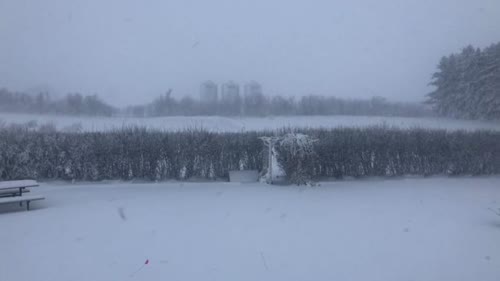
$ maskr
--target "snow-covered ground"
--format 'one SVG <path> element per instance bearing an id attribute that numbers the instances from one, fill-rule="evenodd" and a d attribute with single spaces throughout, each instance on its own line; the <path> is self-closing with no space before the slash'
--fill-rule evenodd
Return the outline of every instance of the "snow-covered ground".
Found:
<path id="1" fill-rule="evenodd" d="M 302 189 L 291 186 L 269 186 L 261 184 L 207 183 L 105 184 L 44 184 L 32 192 L 48 197 L 45 201 L 33 203 L 34 210 L 27 212 L 15 205 L 0 207 L 0 281 L 41 280 L 59 281 L 138 280 L 320 280 L 423 281 L 430 280 L 497 281 L 500 277 L 500 216 L 494 213 L 500 206 L 500 177 L 484 178 L 445 178 L 347 181 L 326 183 L 312 189 Z M 134 274 L 148 258 L 150 263 Z"/>
<path id="2" fill-rule="evenodd" d="M 384 125 L 392 127 L 407 128 L 414 127 L 448 129 L 452 130 L 461 129 L 469 130 L 484 129 L 500 130 L 500 122 L 495 122 L 458 120 L 442 118 L 414 118 L 392 117 L 360 116 L 298 116 L 282 117 L 248 118 L 206 117 L 169 117 L 147 118 L 122 118 L 118 117 L 106 118 L 80 117 L 45 115 L 8 114 L 0 112 L 0 120 L 7 124 L 14 123 L 22 124 L 33 120 L 39 125 L 50 123 L 55 125 L 59 130 L 72 130 L 78 126 L 87 131 L 102 131 L 122 128 L 129 126 L 138 126 L 173 131 L 186 129 L 201 128 L 213 131 L 226 131 L 233 132 L 255 130 L 263 130 L 287 127 L 302 128 L 312 127 L 316 128 L 321 127 L 325 128 L 342 127 L 362 127 L 378 125 Z"/>

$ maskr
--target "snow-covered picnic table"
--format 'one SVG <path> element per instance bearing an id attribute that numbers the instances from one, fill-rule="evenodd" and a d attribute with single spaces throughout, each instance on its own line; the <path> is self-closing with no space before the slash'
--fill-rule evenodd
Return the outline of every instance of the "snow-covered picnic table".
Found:
<path id="1" fill-rule="evenodd" d="M 0 182 L 0 204 L 15 203 L 19 203 L 22 207 L 22 203 L 26 201 L 27 210 L 29 210 L 31 201 L 41 200 L 45 199 L 44 197 L 39 195 L 23 196 L 23 193 L 26 193 L 30 191 L 29 188 L 39 186 L 37 182 L 33 180 L 19 180 L 15 181 L 6 181 Z"/>

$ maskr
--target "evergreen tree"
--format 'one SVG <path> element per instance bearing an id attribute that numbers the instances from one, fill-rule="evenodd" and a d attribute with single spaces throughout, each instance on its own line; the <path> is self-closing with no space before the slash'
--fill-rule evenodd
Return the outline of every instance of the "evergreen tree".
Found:
<path id="1" fill-rule="evenodd" d="M 437 88 L 428 95 L 427 103 L 432 105 L 435 111 L 441 115 L 459 118 L 478 119 L 500 119 L 500 43 L 491 46 L 483 50 L 477 49 L 471 46 L 464 48 L 461 53 L 448 56 L 442 58 L 438 66 L 438 71 L 432 76 L 432 80 L 430 84 Z"/>

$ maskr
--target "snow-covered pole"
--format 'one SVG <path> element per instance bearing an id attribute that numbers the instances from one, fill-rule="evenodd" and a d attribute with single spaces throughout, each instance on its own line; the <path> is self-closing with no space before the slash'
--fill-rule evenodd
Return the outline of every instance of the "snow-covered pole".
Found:
<path id="1" fill-rule="evenodd" d="M 268 158 L 267 177 L 267 182 L 270 184 L 272 184 L 273 180 L 272 173 L 272 151 L 276 141 L 280 138 L 277 137 L 262 137 L 258 138 L 261 139 L 268 148 Z"/>
<path id="2" fill-rule="evenodd" d="M 269 144 L 268 145 L 268 182 L 272 184 L 272 154 L 273 140 L 271 139 Z"/>

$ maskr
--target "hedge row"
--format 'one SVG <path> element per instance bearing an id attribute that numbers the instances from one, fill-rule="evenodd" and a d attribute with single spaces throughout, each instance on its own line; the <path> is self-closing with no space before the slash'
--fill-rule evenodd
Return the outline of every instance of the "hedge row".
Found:
<path id="1" fill-rule="evenodd" d="M 0 131 L 0 179 L 5 180 L 24 178 L 78 180 L 93 180 L 115 179 L 128 180 L 135 179 L 158 180 L 202 178 L 215 179 L 227 176 L 229 170 L 248 169 L 262 170 L 262 145 L 256 133 L 232 134 L 220 134 L 198 131 L 190 131 L 174 133 L 148 131 L 144 129 L 134 129 L 110 132 L 74 133 L 52 132 L 41 132 L 19 129 L 13 129 Z"/>
<path id="2" fill-rule="evenodd" d="M 229 170 L 246 169 L 263 170 L 264 147 L 258 137 L 273 134 L 269 132 L 215 133 L 203 131 L 167 132 L 150 131 L 143 129 L 127 129 L 119 131 L 74 133 L 56 132 L 42 132 L 21 128 L 0 128 L 0 181 L 25 178 L 76 180 L 133 179 L 160 180 L 201 178 L 210 179 L 227 178 Z M 299 130 L 318 140 L 314 145 L 313 154 L 301 167 L 311 173 L 312 178 L 332 178 L 375 176 L 426 175 L 444 174 L 449 175 L 481 175 L 500 174 L 500 132 L 484 131 L 471 132 L 417 129 L 405 130 L 385 128 L 341 128 L 325 130 L 321 129 Z M 294 161 L 289 157 L 279 157 L 285 161 Z"/>
<path id="3" fill-rule="evenodd" d="M 405 130 L 381 128 L 359 129 L 310 130 L 306 133 L 318 139 L 315 146 L 312 164 L 313 177 L 330 177 L 341 178 L 347 176 L 353 177 L 372 176 L 433 175 L 483 175 L 500 174 L 500 132 L 484 131 L 467 132 L 463 131 L 448 132 L 444 130 L 412 129 Z"/>

